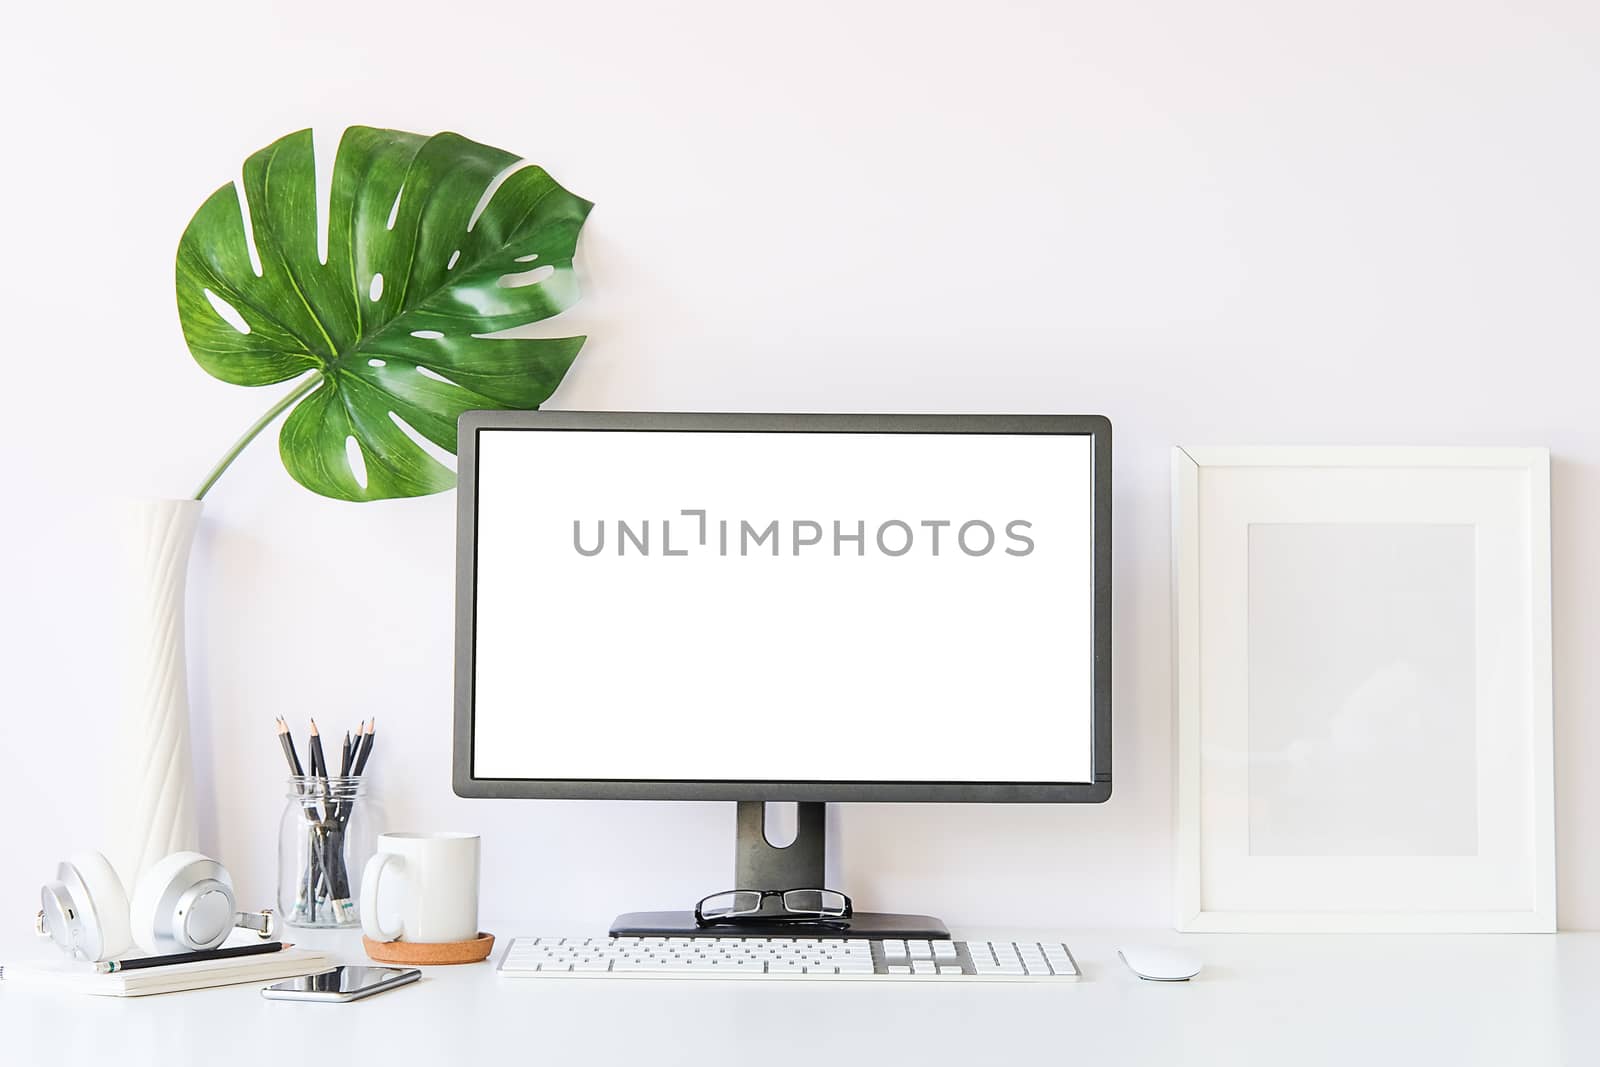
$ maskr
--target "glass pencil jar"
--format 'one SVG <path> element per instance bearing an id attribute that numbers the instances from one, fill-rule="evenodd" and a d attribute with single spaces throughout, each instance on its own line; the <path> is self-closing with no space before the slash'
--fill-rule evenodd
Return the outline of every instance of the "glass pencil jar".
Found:
<path id="1" fill-rule="evenodd" d="M 279 824 L 277 899 L 278 913 L 287 925 L 304 928 L 347 928 L 359 926 L 360 876 L 368 860 L 374 855 L 381 822 L 364 778 L 291 776 Z"/>

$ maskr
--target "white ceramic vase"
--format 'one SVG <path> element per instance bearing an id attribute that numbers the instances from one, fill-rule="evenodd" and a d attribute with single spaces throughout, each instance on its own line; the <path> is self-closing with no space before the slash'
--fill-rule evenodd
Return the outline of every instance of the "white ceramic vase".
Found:
<path id="1" fill-rule="evenodd" d="M 185 599 L 188 560 L 203 506 L 193 499 L 141 499 L 127 502 L 123 516 L 120 606 L 121 673 L 120 740 L 113 758 L 113 838 L 109 857 L 128 887 L 148 867 L 171 852 L 199 847 L 195 810 L 195 782 L 191 752 L 186 658 Z"/>

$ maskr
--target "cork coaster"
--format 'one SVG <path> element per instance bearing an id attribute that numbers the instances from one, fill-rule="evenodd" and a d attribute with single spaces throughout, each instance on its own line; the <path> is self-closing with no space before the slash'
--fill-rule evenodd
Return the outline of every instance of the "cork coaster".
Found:
<path id="1" fill-rule="evenodd" d="M 382 942 L 363 936 L 362 941 L 367 955 L 376 962 L 416 966 L 447 965 L 473 963 L 485 960 L 491 953 L 494 942 L 493 934 L 480 932 L 477 938 L 465 941 L 441 943 Z"/>

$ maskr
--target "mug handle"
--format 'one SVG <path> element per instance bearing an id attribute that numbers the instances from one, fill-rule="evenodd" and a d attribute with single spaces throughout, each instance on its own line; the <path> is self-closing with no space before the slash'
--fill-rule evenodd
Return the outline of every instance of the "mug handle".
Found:
<path id="1" fill-rule="evenodd" d="M 399 862 L 403 868 L 403 859 L 392 853 L 380 852 L 371 857 L 363 870 L 360 909 L 363 932 L 375 941 L 390 942 L 399 940 L 403 934 L 403 924 L 391 931 L 383 929 L 378 918 L 378 902 L 381 877 L 391 860 Z"/>

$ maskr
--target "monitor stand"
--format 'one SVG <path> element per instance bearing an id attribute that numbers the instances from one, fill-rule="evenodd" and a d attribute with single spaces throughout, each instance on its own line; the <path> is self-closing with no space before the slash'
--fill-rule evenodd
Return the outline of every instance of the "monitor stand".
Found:
<path id="1" fill-rule="evenodd" d="M 825 880 L 826 808 L 823 802 L 799 802 L 796 840 L 786 847 L 774 847 L 765 835 L 765 804 L 758 801 L 739 801 L 737 807 L 735 884 L 723 888 L 756 889 L 831 888 Z M 700 927 L 692 911 L 627 913 L 617 917 L 610 929 L 611 936 L 685 936 L 950 939 L 945 923 L 931 916 L 891 913 L 857 912 L 849 919 L 827 924 L 743 924 Z"/>

